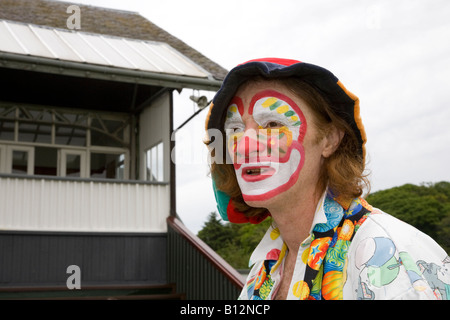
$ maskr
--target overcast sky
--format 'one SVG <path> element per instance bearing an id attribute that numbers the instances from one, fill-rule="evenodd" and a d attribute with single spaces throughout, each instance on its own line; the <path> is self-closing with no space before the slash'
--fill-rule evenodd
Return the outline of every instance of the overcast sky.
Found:
<path id="1" fill-rule="evenodd" d="M 294 0 L 238 0 L 217 1 L 209 0 L 78 0 L 73 2 L 137 12 L 228 70 L 245 60 L 272 56 L 290 58 L 320 65 L 332 71 L 350 91 L 361 99 L 361 114 L 368 138 L 367 149 L 368 166 L 373 191 L 411 183 L 450 181 L 450 127 L 447 123 L 450 119 L 450 0 L 382 0 L 378 1 L 358 0 L 316 0 L 312 1 Z M 202 226 L 210 212 L 216 209 L 210 181 L 207 175 L 206 150 L 202 142 L 206 110 L 177 133 L 177 210 L 183 221 L 192 231 L 197 232 Z M 175 128 L 196 110 L 189 97 L 194 91 L 186 90 L 175 97 L 176 111 Z M 212 98 L 213 93 L 199 92 Z"/>

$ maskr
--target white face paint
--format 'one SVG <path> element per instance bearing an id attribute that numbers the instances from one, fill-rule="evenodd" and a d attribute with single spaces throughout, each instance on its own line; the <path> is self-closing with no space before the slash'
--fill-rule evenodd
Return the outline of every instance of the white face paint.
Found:
<path id="1" fill-rule="evenodd" d="M 297 180 L 304 161 L 304 151 L 302 143 L 306 130 L 306 121 L 299 107 L 288 97 L 276 91 L 270 90 L 265 90 L 256 94 L 252 99 L 247 112 L 258 125 L 258 130 L 245 129 L 245 125 L 242 119 L 244 112 L 244 107 L 240 98 L 233 99 L 227 111 L 227 118 L 225 122 L 225 129 L 227 133 L 229 154 L 233 160 L 237 178 L 244 200 L 249 201 L 266 200 L 290 188 Z"/>

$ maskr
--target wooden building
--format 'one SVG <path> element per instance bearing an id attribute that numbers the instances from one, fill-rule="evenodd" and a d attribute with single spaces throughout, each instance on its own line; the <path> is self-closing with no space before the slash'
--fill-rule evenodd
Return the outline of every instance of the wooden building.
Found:
<path id="1" fill-rule="evenodd" d="M 107 297 L 113 294 L 106 289 L 125 289 L 114 295 L 125 296 L 139 288 L 147 290 L 146 298 L 168 298 L 167 289 L 179 297 L 198 299 L 233 298 L 243 285 L 238 273 L 186 229 L 176 216 L 175 165 L 169 157 L 176 141 L 170 141 L 173 128 L 173 91 L 185 88 L 217 91 L 227 71 L 137 13 L 80 5 L 81 29 L 67 28 L 69 2 L 24 0 L 0 0 L 0 298 L 32 296 L 38 291 L 71 297 L 92 294 L 94 289 Z M 81 272 L 81 291 L 67 289 L 68 266 L 78 266 Z"/>

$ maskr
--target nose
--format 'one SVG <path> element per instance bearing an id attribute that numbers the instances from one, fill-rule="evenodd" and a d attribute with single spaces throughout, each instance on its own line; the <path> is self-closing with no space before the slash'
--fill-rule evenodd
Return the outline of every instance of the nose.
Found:
<path id="1" fill-rule="evenodd" d="M 252 130 L 247 130 L 242 138 L 238 142 L 237 151 L 241 157 L 248 159 L 252 157 L 252 156 L 256 156 L 262 153 L 266 150 L 266 146 L 258 137 L 256 131 Z"/>

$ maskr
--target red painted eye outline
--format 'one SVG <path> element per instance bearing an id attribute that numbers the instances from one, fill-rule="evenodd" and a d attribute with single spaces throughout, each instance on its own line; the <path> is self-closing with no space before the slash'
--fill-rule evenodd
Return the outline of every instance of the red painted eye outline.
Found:
<path id="1" fill-rule="evenodd" d="M 243 102 L 241 98 L 237 96 L 233 97 L 229 104 L 227 108 L 228 110 L 228 107 L 234 104 L 236 104 L 238 111 L 241 116 L 242 117 L 244 113 L 244 107 Z"/>
<path id="2" fill-rule="evenodd" d="M 307 128 L 307 123 L 304 114 L 298 106 L 292 99 L 285 95 L 275 90 L 264 90 L 257 93 L 252 97 L 250 104 L 249 110 L 249 114 L 252 115 L 254 107 L 257 101 L 263 98 L 268 97 L 274 97 L 279 99 L 285 102 L 291 106 L 299 117 L 301 122 L 298 140 L 302 144 Z M 239 99 L 242 106 L 242 100 L 238 97 L 234 97 Z M 239 104 L 238 107 L 239 109 Z"/>

